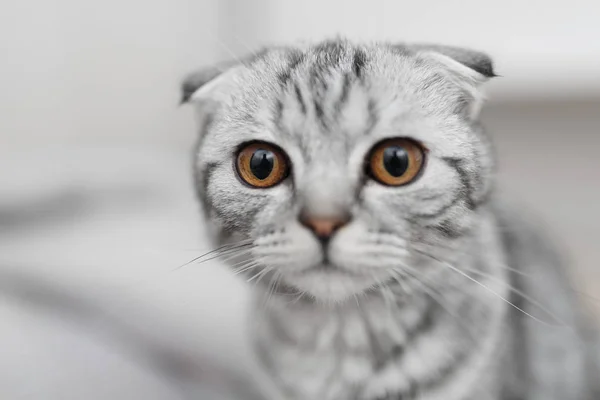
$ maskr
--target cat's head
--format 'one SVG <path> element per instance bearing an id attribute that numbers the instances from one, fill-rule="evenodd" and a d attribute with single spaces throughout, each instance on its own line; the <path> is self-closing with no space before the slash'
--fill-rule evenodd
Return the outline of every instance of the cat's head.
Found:
<path id="1" fill-rule="evenodd" d="M 432 249 L 450 248 L 473 230 L 479 206 L 486 201 L 491 185 L 491 158 L 488 142 L 482 134 L 477 121 L 482 99 L 480 85 L 494 75 L 490 59 L 482 53 L 450 47 L 427 45 L 356 45 L 340 39 L 303 47 L 280 47 L 267 49 L 240 62 L 191 74 L 183 84 L 183 98 L 197 107 L 201 129 L 195 164 L 198 190 L 208 221 L 218 239 L 243 242 L 247 268 L 251 276 L 263 271 L 279 279 L 279 287 L 290 293 L 304 293 L 310 298 L 326 301 L 341 301 L 377 289 L 378 285 L 423 271 L 427 258 L 422 257 Z"/>

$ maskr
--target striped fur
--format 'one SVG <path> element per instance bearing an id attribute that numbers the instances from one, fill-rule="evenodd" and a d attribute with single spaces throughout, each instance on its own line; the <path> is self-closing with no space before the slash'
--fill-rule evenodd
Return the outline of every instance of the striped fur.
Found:
<path id="1" fill-rule="evenodd" d="M 203 72 L 191 75 L 184 85 L 184 99 L 196 103 L 202 123 L 196 163 L 198 189 L 208 222 L 219 242 L 250 240 L 251 247 L 234 259 L 258 288 L 254 318 L 256 351 L 284 398 L 303 400 L 374 399 L 473 400 L 525 399 L 570 400 L 594 398 L 586 374 L 594 378 L 591 365 L 586 366 L 582 321 L 561 274 L 543 271 L 559 271 L 555 257 L 528 226 L 515 227 L 514 213 L 501 210 L 493 193 L 493 158 L 490 144 L 477 120 L 483 97 L 479 86 L 494 75 L 491 60 L 482 53 L 449 47 L 426 45 L 359 45 L 338 39 L 307 46 L 267 49 L 218 74 Z M 370 180 L 364 171 L 364 159 L 375 144 L 390 137 L 410 137 L 428 148 L 425 170 L 413 184 L 392 189 Z M 261 191 L 241 184 L 232 165 L 236 151 L 242 143 L 259 140 L 272 142 L 287 152 L 293 171 L 282 184 Z M 353 220 L 337 232 L 329 243 L 326 258 L 318 240 L 297 221 L 302 210 L 321 215 L 351 214 Z M 535 294 L 565 326 L 550 325 L 534 315 L 535 310 L 511 289 Z M 519 272 L 542 267 L 536 281 L 522 282 Z M 540 342 L 568 360 L 568 368 L 557 359 L 545 357 Z M 540 289 L 539 285 L 556 289 L 550 293 Z"/>

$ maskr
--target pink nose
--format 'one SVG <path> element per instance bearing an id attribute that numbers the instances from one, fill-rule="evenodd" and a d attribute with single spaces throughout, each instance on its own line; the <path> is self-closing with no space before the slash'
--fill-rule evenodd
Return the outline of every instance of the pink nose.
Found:
<path id="1" fill-rule="evenodd" d="M 303 225 L 312 230 L 317 237 L 322 238 L 328 238 L 337 230 L 349 222 L 349 217 L 332 217 L 328 218 L 306 217 L 301 217 L 300 221 Z"/>

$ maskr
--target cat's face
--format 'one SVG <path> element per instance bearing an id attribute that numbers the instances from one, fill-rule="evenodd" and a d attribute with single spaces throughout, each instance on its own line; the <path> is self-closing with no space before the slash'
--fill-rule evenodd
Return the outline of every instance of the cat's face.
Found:
<path id="1" fill-rule="evenodd" d="M 467 66 L 441 54 L 417 48 L 384 46 L 356 47 L 344 42 L 334 42 L 303 49 L 275 49 L 259 55 L 247 65 L 236 66 L 199 88 L 192 99 L 198 102 L 202 128 L 196 161 L 198 188 L 209 221 L 220 237 L 246 241 L 246 258 L 256 266 L 247 270 L 251 276 L 265 269 L 280 280 L 280 287 L 323 301 L 343 301 L 377 288 L 381 284 L 412 274 L 427 274 L 427 260 L 423 253 L 451 247 L 472 229 L 477 209 L 489 190 L 491 161 L 488 146 L 475 125 L 479 103 L 477 86 L 486 78 L 476 64 Z"/>

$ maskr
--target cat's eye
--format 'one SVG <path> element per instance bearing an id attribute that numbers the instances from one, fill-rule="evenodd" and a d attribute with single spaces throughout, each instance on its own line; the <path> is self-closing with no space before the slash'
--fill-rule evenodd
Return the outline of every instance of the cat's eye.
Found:
<path id="1" fill-rule="evenodd" d="M 253 187 L 260 188 L 266 188 L 274 186 L 286 178 L 289 173 L 289 165 L 287 157 L 283 151 L 274 145 L 263 142 L 254 142 L 246 145 L 241 148 L 237 156 L 236 165 L 237 173 L 244 182 Z"/>
<path id="2" fill-rule="evenodd" d="M 371 150 L 367 163 L 367 173 L 374 179 L 382 184 L 390 186 L 398 186 L 405 185 L 412 182 L 419 174 L 423 166 L 425 155 L 423 147 L 418 143 L 412 140 L 404 138 L 395 138 L 382 141 Z"/>

